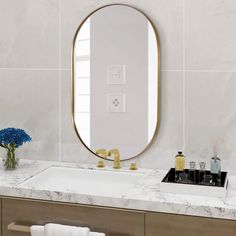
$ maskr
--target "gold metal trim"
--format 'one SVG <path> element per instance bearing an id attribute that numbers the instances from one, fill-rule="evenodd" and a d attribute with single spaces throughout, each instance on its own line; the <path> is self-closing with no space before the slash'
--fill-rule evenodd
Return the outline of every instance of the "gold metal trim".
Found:
<path id="1" fill-rule="evenodd" d="M 161 115 L 160 114 L 161 107 L 160 99 L 161 95 L 160 82 L 160 41 L 159 36 L 157 30 L 154 25 L 154 24 L 148 16 L 143 12 L 139 9 L 130 5 L 126 4 L 108 4 L 97 9 L 90 13 L 82 22 L 77 29 L 75 34 L 73 40 L 71 51 L 71 102 L 72 120 L 73 126 L 78 137 L 82 144 L 92 153 L 99 158 L 104 159 L 103 157 L 96 155 L 96 153 L 91 150 L 84 142 L 80 136 L 76 126 L 75 121 L 74 112 L 75 114 L 74 105 L 74 73 L 75 75 L 74 68 L 75 70 L 74 63 L 74 57 L 76 38 L 79 31 L 86 20 L 92 15 L 96 12 L 106 7 L 113 6 L 124 6 L 129 7 L 141 13 L 150 23 L 151 24 L 154 31 L 156 37 L 157 47 L 157 62 L 158 60 L 157 67 L 158 70 L 157 75 L 157 100 L 158 98 L 157 105 L 157 119 L 156 128 L 155 130 L 152 138 L 148 145 L 144 148 L 145 149 L 135 156 L 125 159 L 119 161 L 125 161 L 133 159 L 138 157 L 144 153 L 154 142 L 156 139 L 160 126 Z M 110 161 L 114 161 L 111 159 L 106 159 L 106 160 Z"/>

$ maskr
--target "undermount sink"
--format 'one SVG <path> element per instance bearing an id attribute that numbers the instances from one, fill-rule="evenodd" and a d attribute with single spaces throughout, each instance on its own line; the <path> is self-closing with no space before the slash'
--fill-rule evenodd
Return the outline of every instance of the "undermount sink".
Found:
<path id="1" fill-rule="evenodd" d="M 19 187 L 28 188 L 32 188 L 42 190 L 58 191 L 67 192 L 73 192 L 83 194 L 94 195 L 113 196 L 122 195 L 126 194 L 129 190 L 133 188 L 135 184 L 139 182 L 143 175 L 142 173 L 136 173 L 117 171 L 103 170 L 81 169 L 65 167 L 51 167 L 31 178 L 22 183 Z"/>

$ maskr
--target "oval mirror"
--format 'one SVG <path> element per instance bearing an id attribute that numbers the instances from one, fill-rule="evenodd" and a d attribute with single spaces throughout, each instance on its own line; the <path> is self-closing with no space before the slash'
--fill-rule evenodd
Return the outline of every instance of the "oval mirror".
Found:
<path id="1" fill-rule="evenodd" d="M 98 149 L 104 149 L 109 150 L 115 148 L 119 150 L 121 160 L 126 160 L 138 156 L 149 146 L 157 132 L 159 124 L 159 59 L 159 48 L 157 35 L 151 22 L 143 13 L 136 9 L 125 5 L 110 5 L 101 8 L 89 15 L 79 27 L 75 35 L 72 52 L 72 109 L 74 126 L 79 138 L 86 147 L 95 154 Z"/>

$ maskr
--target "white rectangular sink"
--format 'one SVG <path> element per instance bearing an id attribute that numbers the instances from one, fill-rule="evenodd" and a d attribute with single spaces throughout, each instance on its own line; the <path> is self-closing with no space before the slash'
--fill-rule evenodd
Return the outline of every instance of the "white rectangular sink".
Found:
<path id="1" fill-rule="evenodd" d="M 93 195 L 112 196 L 121 196 L 125 194 L 135 186 L 135 184 L 139 182 L 143 175 L 142 173 L 137 173 L 117 171 L 102 170 L 80 169 L 65 167 L 51 167 L 22 183 L 19 187 L 28 188 L 32 188 L 40 190 L 58 191 L 67 192 L 73 192 L 83 194 Z"/>

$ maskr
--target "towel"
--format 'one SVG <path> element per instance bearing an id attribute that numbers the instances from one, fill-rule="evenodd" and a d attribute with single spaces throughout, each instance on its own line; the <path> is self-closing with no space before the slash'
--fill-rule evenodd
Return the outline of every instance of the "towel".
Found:
<path id="1" fill-rule="evenodd" d="M 31 236 L 44 236 L 44 226 L 32 225 L 30 231 L 31 229 Z"/>
<path id="2" fill-rule="evenodd" d="M 90 231 L 89 236 L 105 236 L 105 233 L 91 232 Z"/>
<path id="3" fill-rule="evenodd" d="M 89 228 L 85 227 L 79 227 L 64 225 L 59 224 L 55 224 L 49 223 L 50 224 L 46 224 L 44 230 L 44 236 L 89 236 Z"/>

